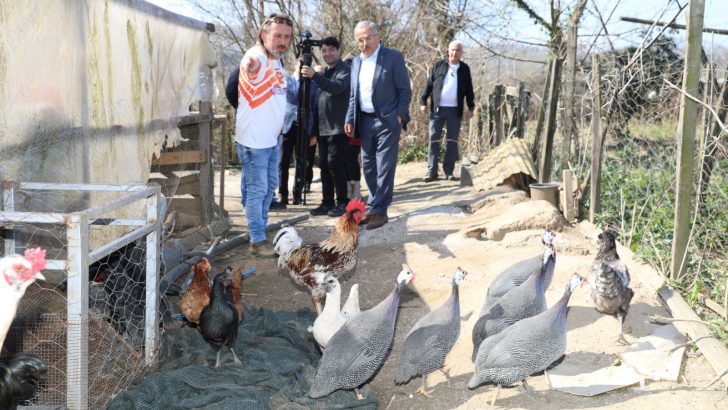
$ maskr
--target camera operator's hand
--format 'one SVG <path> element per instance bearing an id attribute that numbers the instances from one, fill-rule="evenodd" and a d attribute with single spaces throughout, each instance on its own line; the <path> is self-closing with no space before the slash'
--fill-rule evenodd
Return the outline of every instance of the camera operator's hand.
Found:
<path id="1" fill-rule="evenodd" d="M 344 124 L 344 131 L 348 138 L 353 138 L 353 124 L 348 122 Z"/>
<path id="2" fill-rule="evenodd" d="M 301 67 L 301 74 L 302 76 L 307 78 L 311 78 L 314 76 L 315 70 L 313 69 L 309 66 L 304 65 L 302 66 Z"/>
<path id="3" fill-rule="evenodd" d="M 323 74 L 325 69 L 324 68 L 322 65 L 318 65 L 314 66 L 315 73 Z"/>
<path id="4" fill-rule="evenodd" d="M 427 115 L 427 106 L 425 105 L 421 105 L 420 108 L 421 113 L 425 116 Z"/>

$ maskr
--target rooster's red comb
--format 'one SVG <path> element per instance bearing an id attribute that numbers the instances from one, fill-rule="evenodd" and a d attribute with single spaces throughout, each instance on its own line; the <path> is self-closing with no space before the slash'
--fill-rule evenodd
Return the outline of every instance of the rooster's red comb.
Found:
<path id="1" fill-rule="evenodd" d="M 47 267 L 47 263 L 45 258 L 46 254 L 46 250 L 39 247 L 37 248 L 25 249 L 24 256 L 27 261 L 31 263 L 34 272 L 39 272 Z"/>
<path id="2" fill-rule="evenodd" d="M 347 212 L 351 212 L 355 210 L 363 214 L 365 212 L 365 208 L 366 208 L 364 203 L 361 199 L 357 198 L 355 198 L 350 200 L 350 201 L 347 205 L 346 210 Z"/>

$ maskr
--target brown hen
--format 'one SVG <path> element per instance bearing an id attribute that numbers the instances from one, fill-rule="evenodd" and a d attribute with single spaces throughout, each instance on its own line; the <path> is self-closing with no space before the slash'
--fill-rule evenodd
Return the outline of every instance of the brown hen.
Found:
<path id="1" fill-rule="evenodd" d="M 190 323 L 199 324 L 200 315 L 203 309 L 209 304 L 211 289 L 210 281 L 208 273 L 211 267 L 209 262 L 205 257 L 191 268 L 191 272 L 194 276 L 189 287 L 180 299 L 180 309 Z"/>

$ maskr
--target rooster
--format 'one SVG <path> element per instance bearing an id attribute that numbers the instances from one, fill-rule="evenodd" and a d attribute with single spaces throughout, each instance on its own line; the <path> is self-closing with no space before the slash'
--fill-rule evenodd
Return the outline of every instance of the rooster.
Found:
<path id="1" fill-rule="evenodd" d="M 4 306 L 0 313 L 0 351 L 15 316 L 18 305 L 26 290 L 36 279 L 46 280 L 40 271 L 46 268 L 47 263 L 45 259 L 46 251 L 40 248 L 34 248 L 25 250 L 24 256 L 10 255 L 0 259 L 0 300 Z M 47 365 L 38 357 L 25 353 L 19 353 L 8 362 L 0 364 L 0 408 L 13 408 L 20 401 L 27 400 L 33 397 L 37 388 L 39 377 L 47 372 Z"/>
<path id="2" fill-rule="evenodd" d="M 180 310 L 188 321 L 194 324 L 198 324 L 200 319 L 200 315 L 202 311 L 210 302 L 211 287 L 208 272 L 211 267 L 207 258 L 203 258 L 192 267 L 190 275 L 192 275 L 191 283 L 180 299 Z"/>
<path id="3" fill-rule="evenodd" d="M 32 399 L 35 395 L 41 376 L 47 373 L 48 369 L 47 365 L 37 356 L 25 353 L 19 353 L 10 360 L 0 364 L 0 408 L 4 409 L 15 408 L 19 402 Z"/>
<path id="4" fill-rule="evenodd" d="M 321 301 L 325 294 L 323 279 L 328 274 L 337 277 L 343 273 L 353 269 L 357 261 L 357 254 L 359 225 L 365 210 L 365 204 L 359 199 L 352 199 L 347 205 L 345 213 L 338 220 L 330 236 L 319 243 L 303 245 L 303 241 L 293 227 L 287 227 L 280 230 L 273 240 L 274 248 L 279 257 L 278 262 L 279 267 L 288 269 L 291 276 L 295 282 L 301 285 L 305 285 L 311 289 L 313 300 L 317 313 L 321 313 Z"/>
<path id="5" fill-rule="evenodd" d="M 0 351 L 2 348 L 3 342 L 14 319 L 19 302 L 29 285 L 37 279 L 45 280 L 45 277 L 41 274 L 41 270 L 45 269 L 47 263 L 45 259 L 46 251 L 40 248 L 27 249 L 22 257 L 18 255 L 10 255 L 5 257 L 0 260 L 0 301 L 2 301 L 3 307 L 0 311 Z"/>
<path id="6" fill-rule="evenodd" d="M 591 296 L 597 310 L 602 313 L 614 316 L 619 320 L 620 329 L 617 341 L 624 344 L 628 343 L 623 334 L 623 324 L 629 309 L 630 302 L 634 295 L 633 290 L 629 288 L 630 276 L 627 267 L 620 259 L 616 249 L 616 239 L 618 232 L 613 226 L 607 224 L 599 235 L 599 249 L 596 259 L 592 264 L 588 279 L 591 289 Z"/>

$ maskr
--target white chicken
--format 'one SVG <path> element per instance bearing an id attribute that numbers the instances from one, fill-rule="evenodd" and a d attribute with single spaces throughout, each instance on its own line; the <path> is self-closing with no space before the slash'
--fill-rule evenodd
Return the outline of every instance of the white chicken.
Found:
<path id="1" fill-rule="evenodd" d="M 37 279 L 46 280 L 40 271 L 46 268 L 45 251 L 46 250 L 39 248 L 25 250 L 24 256 L 16 255 L 11 255 L 4 257 L 0 260 L 0 300 L 2 304 L 2 309 L 0 309 L 0 350 L 11 325 L 15 317 L 19 301 L 23 296 L 27 288 L 31 284 Z"/>
<path id="2" fill-rule="evenodd" d="M 341 286 L 337 279 L 331 275 L 325 275 L 321 285 L 324 289 L 326 293 L 325 305 L 322 311 L 309 329 L 313 334 L 314 338 L 322 349 L 325 349 L 331 337 L 348 321 L 353 317 L 360 312 L 359 308 L 358 293 L 358 285 L 353 286 L 343 310 L 340 309 L 341 297 Z"/>

